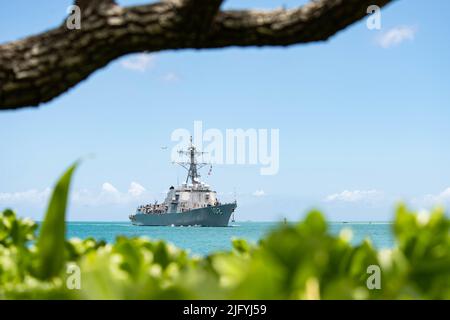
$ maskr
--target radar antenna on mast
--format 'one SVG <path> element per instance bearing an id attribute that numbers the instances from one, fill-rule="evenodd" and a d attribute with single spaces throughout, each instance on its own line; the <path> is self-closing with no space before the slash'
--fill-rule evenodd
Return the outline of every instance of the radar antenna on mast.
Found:
<path id="1" fill-rule="evenodd" d="M 191 180 L 192 184 L 195 185 L 199 183 L 200 174 L 199 174 L 198 170 L 209 164 L 208 163 L 202 162 L 197 162 L 197 156 L 205 154 L 207 152 L 201 152 L 197 150 L 192 141 L 192 135 L 190 138 L 190 144 L 187 150 L 180 150 L 177 152 L 181 155 L 185 155 L 189 157 L 189 161 L 173 162 L 181 166 L 187 170 L 188 174 L 186 178 L 186 184 Z"/>

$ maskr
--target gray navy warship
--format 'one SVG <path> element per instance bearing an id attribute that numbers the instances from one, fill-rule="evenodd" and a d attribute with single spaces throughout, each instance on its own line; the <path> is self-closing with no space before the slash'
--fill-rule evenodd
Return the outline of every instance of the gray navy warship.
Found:
<path id="1" fill-rule="evenodd" d="M 236 201 L 229 203 L 220 203 L 215 192 L 206 184 L 200 181 L 200 177 L 198 170 L 207 163 L 197 163 L 197 156 L 204 153 L 198 151 L 192 143 L 192 136 L 188 150 L 177 151 L 181 154 L 189 157 L 189 161 L 185 162 L 176 162 L 188 171 L 186 181 L 176 188 L 171 186 L 163 203 L 148 204 L 139 206 L 134 214 L 129 216 L 132 224 L 140 226 L 193 226 L 216 227 L 224 227 L 228 226 L 229 221 L 235 210 L 237 206 Z"/>

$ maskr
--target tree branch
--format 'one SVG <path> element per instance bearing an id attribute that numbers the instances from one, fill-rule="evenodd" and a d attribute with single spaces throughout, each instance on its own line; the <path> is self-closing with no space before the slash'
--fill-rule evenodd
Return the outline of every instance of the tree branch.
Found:
<path id="1" fill-rule="evenodd" d="M 221 0 L 166 0 L 153 4 L 130 7 L 120 7 L 112 0 L 76 0 L 82 11 L 81 30 L 69 30 L 64 23 L 57 28 L 22 40 L 0 45 L 0 109 L 14 109 L 30 106 L 35 106 L 53 99 L 77 84 L 94 72 L 120 56 L 136 52 L 155 52 L 164 50 L 193 48 L 202 49 L 236 46 L 281 46 L 327 40 L 331 36 L 364 17 L 368 6 L 374 4 L 381 7 L 394 0 L 316 0 L 296 9 L 265 11 L 248 10 L 232 11 L 220 11 Z"/>

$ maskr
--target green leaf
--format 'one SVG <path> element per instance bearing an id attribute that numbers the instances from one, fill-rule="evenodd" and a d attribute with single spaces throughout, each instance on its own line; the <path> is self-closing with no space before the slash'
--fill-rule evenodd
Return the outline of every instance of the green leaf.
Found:
<path id="1" fill-rule="evenodd" d="M 38 256 L 38 265 L 37 276 L 42 279 L 49 279 L 59 274 L 65 262 L 65 219 L 68 195 L 72 174 L 78 165 L 77 161 L 64 173 L 57 183 L 53 191 L 49 204 L 39 235 L 37 243 Z"/>
<path id="2" fill-rule="evenodd" d="M 327 224 L 325 219 L 323 215 L 320 211 L 316 210 L 311 210 L 307 215 L 304 221 L 300 224 L 300 228 L 302 228 L 308 231 L 319 235 L 319 234 L 323 234 L 326 232 L 327 228 Z"/>

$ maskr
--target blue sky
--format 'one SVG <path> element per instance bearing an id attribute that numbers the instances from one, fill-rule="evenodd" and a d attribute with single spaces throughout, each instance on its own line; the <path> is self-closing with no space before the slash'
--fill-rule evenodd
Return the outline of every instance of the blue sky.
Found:
<path id="1" fill-rule="evenodd" d="M 403 199 L 419 210 L 440 202 L 450 206 L 450 151 L 448 147 L 450 135 L 450 54 L 448 14 L 450 2 L 442 0 L 425 10 L 423 0 L 400 0 L 382 10 L 382 30 L 367 30 L 365 19 L 343 31 L 326 43 L 303 45 L 286 48 L 232 48 L 217 50 L 163 52 L 148 56 L 126 56 L 112 63 L 67 93 L 40 108 L 0 113 L 0 207 L 14 207 L 20 215 L 40 219 L 44 211 L 48 191 L 62 171 L 77 158 L 85 158 L 75 177 L 69 216 L 70 220 L 125 220 L 139 202 L 164 198 L 163 191 L 185 173 L 170 163 L 171 133 L 178 128 L 193 129 L 194 120 L 201 120 L 204 127 L 222 130 L 238 128 L 280 129 L 280 169 L 277 175 L 262 176 L 255 165 L 217 165 L 207 180 L 227 201 L 236 188 L 238 204 L 237 218 L 241 220 L 276 220 L 281 218 L 298 219 L 311 207 L 322 208 L 331 220 L 391 220 L 396 200 Z M 39 2 L 19 0 L 0 4 L 0 43 L 6 42 L 50 28 L 61 22 L 71 1 L 49 0 Z M 306 1 L 226 1 L 225 7 L 271 8 L 281 5 L 293 7 Z M 120 4 L 145 3 L 129 0 Z"/>

